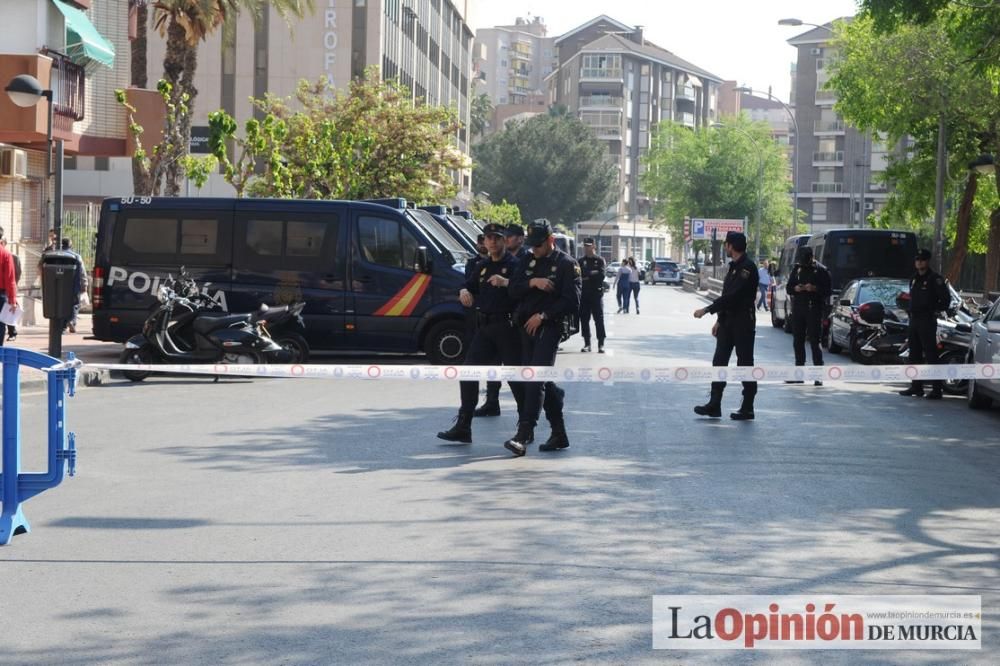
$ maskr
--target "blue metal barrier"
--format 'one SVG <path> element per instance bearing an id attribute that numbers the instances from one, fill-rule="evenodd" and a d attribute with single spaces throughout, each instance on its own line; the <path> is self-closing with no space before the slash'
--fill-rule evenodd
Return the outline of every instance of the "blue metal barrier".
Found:
<path id="1" fill-rule="evenodd" d="M 75 434 L 66 432 L 65 394 L 74 395 L 78 363 L 70 352 L 67 362 L 37 352 L 11 347 L 0 347 L 3 378 L 2 435 L 2 457 L 0 461 L 0 501 L 2 508 L 0 515 L 0 545 L 7 545 L 14 535 L 30 532 L 30 526 L 22 511 L 21 504 L 28 499 L 60 484 L 63 478 L 65 461 L 70 476 L 75 475 Z M 47 472 L 43 474 L 21 474 L 20 382 L 19 369 L 21 365 L 41 370 L 52 369 L 47 371 L 48 400 L 48 461 Z"/>

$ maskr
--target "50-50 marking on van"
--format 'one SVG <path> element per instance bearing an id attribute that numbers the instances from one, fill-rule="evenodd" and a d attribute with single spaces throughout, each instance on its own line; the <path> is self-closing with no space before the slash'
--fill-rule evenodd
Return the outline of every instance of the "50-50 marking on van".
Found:
<path id="1" fill-rule="evenodd" d="M 130 273 L 123 267 L 111 266 L 108 274 L 107 287 L 111 288 L 114 284 L 124 282 L 129 290 L 138 294 L 148 293 L 155 296 L 163 278 L 156 276 L 151 276 L 145 273 L 137 271 Z M 216 290 L 214 294 L 206 291 L 211 283 L 206 283 L 201 287 L 213 300 L 219 304 L 224 311 L 229 311 L 224 290 Z M 173 278 L 169 274 L 167 278 Z"/>
<path id="2" fill-rule="evenodd" d="M 121 197 L 121 204 L 126 205 L 138 204 L 143 205 L 147 205 L 152 203 L 152 196 L 129 196 L 127 197 Z"/>

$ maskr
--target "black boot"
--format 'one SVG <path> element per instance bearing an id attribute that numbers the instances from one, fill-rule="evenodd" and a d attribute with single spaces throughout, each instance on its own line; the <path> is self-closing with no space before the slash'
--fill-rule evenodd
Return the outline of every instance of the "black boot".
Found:
<path id="1" fill-rule="evenodd" d="M 472 434 L 471 430 L 472 416 L 467 413 L 459 412 L 454 424 L 448 431 L 437 432 L 437 437 L 443 440 L 454 442 L 468 443 L 472 443 Z"/>
<path id="2" fill-rule="evenodd" d="M 500 416 L 501 412 L 499 402 L 497 401 L 491 401 L 487 396 L 487 401 L 483 403 L 483 405 L 474 410 L 473 415 L 475 417 L 491 417 Z"/>
<path id="3" fill-rule="evenodd" d="M 744 399 L 739 410 L 730 414 L 730 419 L 739 421 L 746 420 L 754 420 L 755 416 L 753 406 L 753 401 Z"/>
<path id="4" fill-rule="evenodd" d="M 937 381 L 933 382 L 931 392 L 925 396 L 926 399 L 937 400 L 943 399 L 943 387 L 941 383 Z"/>
<path id="5" fill-rule="evenodd" d="M 710 402 L 703 405 L 694 406 L 694 412 L 699 415 L 717 418 L 721 417 L 721 406 L 717 403 Z"/>
<path id="6" fill-rule="evenodd" d="M 526 446 L 530 444 L 534 441 L 534 426 L 530 423 L 526 421 L 521 421 L 518 425 L 517 433 L 510 439 L 504 443 L 504 447 L 510 451 L 516 456 L 524 456 L 526 452 Z"/>
<path id="7" fill-rule="evenodd" d="M 912 397 L 923 397 L 923 386 L 922 382 L 913 381 L 909 388 L 903 391 L 899 391 L 899 395 L 903 396 Z"/>
<path id="8" fill-rule="evenodd" d="M 570 446 L 564 422 L 560 417 L 551 421 L 551 425 L 552 431 L 550 436 L 546 442 L 539 446 L 539 451 L 554 451 L 567 448 Z"/>

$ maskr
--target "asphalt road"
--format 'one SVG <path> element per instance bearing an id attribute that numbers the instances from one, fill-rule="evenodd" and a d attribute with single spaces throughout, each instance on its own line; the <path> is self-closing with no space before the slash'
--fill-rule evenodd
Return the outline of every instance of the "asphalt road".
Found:
<path id="1" fill-rule="evenodd" d="M 568 451 L 512 459 L 500 444 L 514 432 L 513 402 L 505 388 L 503 417 L 476 420 L 472 446 L 446 445 L 434 437 L 456 413 L 458 390 L 454 385 L 356 381 L 159 379 L 87 388 L 70 401 L 70 426 L 78 437 L 79 475 L 24 504 L 34 530 L 0 550 L 0 615 L 4 626 L 1 662 L 23 664 L 167 663 L 218 664 L 679 662 L 684 663 L 997 663 L 1000 437 L 1000 412 L 973 412 L 957 397 L 937 403 L 895 396 L 896 385 L 761 386 L 755 423 L 699 420 L 690 410 L 707 397 L 707 386 L 567 385 Z M 981 594 L 984 613 L 984 649 L 979 652 L 654 652 L 651 648 L 651 596 L 655 594 Z M 711 361 L 710 319 L 693 320 L 699 298 L 665 286 L 642 288 L 642 314 L 609 316 L 609 356 L 579 354 L 579 338 L 568 342 L 560 366 Z M 23 408 L 26 472 L 41 466 L 43 396 L 27 396 Z M 758 331 L 757 362 L 788 363 L 791 339 L 764 321 Z M 739 386 L 728 388 L 724 410 L 739 406 Z"/>

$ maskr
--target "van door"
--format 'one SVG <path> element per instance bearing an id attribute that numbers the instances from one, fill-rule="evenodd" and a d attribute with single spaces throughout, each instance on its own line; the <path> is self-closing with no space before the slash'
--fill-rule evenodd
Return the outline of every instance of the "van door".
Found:
<path id="1" fill-rule="evenodd" d="M 353 299 L 353 329 L 349 334 L 347 343 L 350 348 L 378 351 L 417 352 L 416 330 L 422 314 L 431 305 L 430 274 L 416 272 L 417 249 L 421 244 L 402 219 L 366 210 L 354 212 L 350 295 Z"/>
<path id="2" fill-rule="evenodd" d="M 346 311 L 346 264 L 343 251 L 345 230 L 343 222 L 346 206 L 334 204 L 296 208 L 280 201 L 239 201 L 236 212 L 232 297 L 231 311 L 247 312 L 258 308 L 260 304 L 281 305 L 304 301 L 305 338 L 311 350 L 343 349 Z"/>

